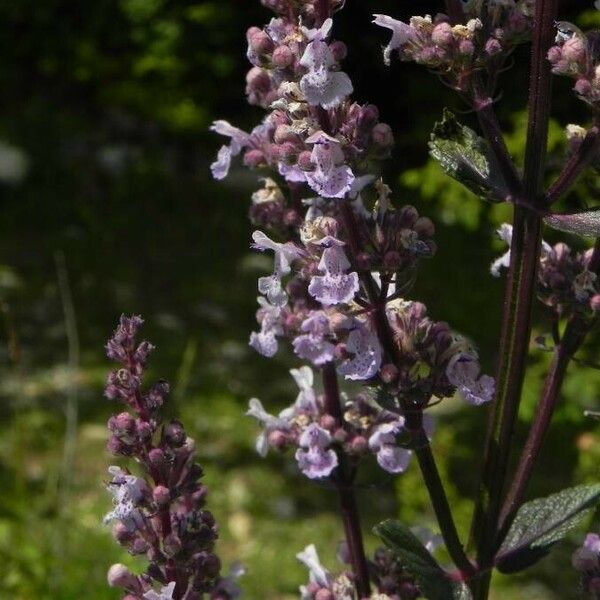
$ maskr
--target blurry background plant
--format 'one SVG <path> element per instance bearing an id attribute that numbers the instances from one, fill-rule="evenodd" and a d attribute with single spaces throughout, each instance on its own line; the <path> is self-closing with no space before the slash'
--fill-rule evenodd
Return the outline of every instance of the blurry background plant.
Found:
<path id="1" fill-rule="evenodd" d="M 210 122 L 222 116 L 245 128 L 258 119 L 241 94 L 246 69 L 245 30 L 268 14 L 256 2 L 159 0 L 41 1 L 14 0 L 0 6 L 2 110 L 0 114 L 0 515 L 1 599 L 112 598 L 117 594 L 105 586 L 106 568 L 116 560 L 135 566 L 128 554 L 118 556 L 101 518 L 110 505 L 100 484 L 110 459 L 104 454 L 105 422 L 113 407 L 101 396 L 105 367 L 101 344 L 120 312 L 144 313 L 148 335 L 160 348 L 149 376 L 170 378 L 174 389 L 173 408 L 195 438 L 222 538 L 219 549 L 225 563 L 239 557 L 249 568 L 243 582 L 247 598 L 294 598 L 306 572 L 293 556 L 314 540 L 340 538 L 334 493 L 313 494 L 290 463 L 277 455 L 260 462 L 254 452 L 255 424 L 240 417 L 250 395 L 283 406 L 292 393 L 285 354 L 278 355 L 265 378 L 264 364 L 247 346 L 247 333 L 254 325 L 256 275 L 268 268 L 269 257 L 249 254 L 250 228 L 243 210 L 255 179 L 239 170 L 223 186 L 212 183 L 208 167 L 220 142 L 207 132 Z M 404 20 L 414 12 L 414 1 L 350 0 L 335 24 L 340 39 L 353 40 L 345 69 L 353 78 L 356 99 L 375 103 L 394 128 L 397 145 L 386 176 L 401 201 L 436 219 L 440 257 L 424 264 L 415 293 L 465 335 L 476 334 L 482 357 L 493 357 L 498 334 L 498 305 L 503 283 L 486 275 L 501 245 L 490 242 L 495 227 L 507 218 L 507 207 L 481 204 L 428 160 L 426 142 L 443 106 L 465 110 L 440 83 L 432 94 L 430 75 L 411 65 L 383 66 L 380 51 L 388 36 L 369 24 L 373 13 L 387 13 Z M 543 459 L 545 475 L 534 480 L 530 496 L 541 496 L 576 481 L 597 480 L 600 449 L 596 421 L 582 416 L 584 408 L 598 408 L 600 372 L 574 366 Z M 464 410 L 456 402 L 436 438 L 437 455 L 445 455 L 442 468 L 457 484 L 451 490 L 454 507 L 474 491 L 471 466 L 483 435 L 483 412 Z M 369 527 L 400 505 L 400 518 L 434 523 L 415 468 L 392 485 L 375 472 L 357 492 Z M 537 567 L 497 590 L 497 598 L 566 599 L 573 575 L 567 567 L 572 546 L 565 545 Z M 557 157 L 566 151 L 563 130 L 568 123 L 586 123 L 586 107 L 570 95 L 571 80 L 558 78 L 550 147 Z M 502 120 L 523 133 L 521 108 L 526 94 L 526 74 L 518 69 L 500 82 Z M 562 2 L 561 17 L 588 29 L 600 26 L 600 13 L 587 1 Z M 530 417 L 549 355 L 534 354 L 522 414 Z M 600 187 L 591 175 L 565 201 L 572 207 L 599 204 Z M 594 361 L 600 346 L 597 336 L 580 356 Z M 538 310 L 535 335 L 547 334 L 550 326 Z M 440 11 L 441 3 L 419 2 L 418 13 Z M 510 137 L 511 152 L 523 153 L 521 133 Z M 323 547 L 323 563 L 334 566 L 332 549 Z M 466 528 L 469 504 L 457 512 Z M 473 126 L 471 114 L 460 119 Z"/>

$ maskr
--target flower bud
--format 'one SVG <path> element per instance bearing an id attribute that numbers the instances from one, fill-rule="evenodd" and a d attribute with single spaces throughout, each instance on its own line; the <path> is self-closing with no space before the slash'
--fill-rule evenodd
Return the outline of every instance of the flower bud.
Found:
<path id="1" fill-rule="evenodd" d="M 342 443 L 346 441 L 348 437 L 348 433 L 342 428 L 340 427 L 333 433 L 333 437 L 335 441 Z"/>
<path id="2" fill-rule="evenodd" d="M 398 375 L 398 370 L 396 366 L 390 363 L 383 365 L 380 371 L 380 377 L 384 383 L 389 384 L 393 382 L 397 379 Z"/>
<path id="3" fill-rule="evenodd" d="M 471 56 L 474 52 L 474 43 L 467 39 L 460 41 L 459 48 L 459 53 L 465 56 Z"/>
<path id="4" fill-rule="evenodd" d="M 320 426 L 327 430 L 332 431 L 335 429 L 336 425 L 336 420 L 333 416 L 328 414 L 323 414 L 320 419 Z"/>
<path id="5" fill-rule="evenodd" d="M 247 93 L 265 93 L 270 89 L 271 81 L 267 72 L 258 67 L 253 67 L 247 74 L 246 79 L 247 89 Z"/>
<path id="6" fill-rule="evenodd" d="M 149 462 L 152 466 L 162 466 L 165 460 L 165 456 L 163 450 L 156 448 L 152 448 L 148 454 L 148 458 Z"/>
<path id="7" fill-rule="evenodd" d="M 274 49 L 274 45 L 272 40 L 267 33 L 261 30 L 253 32 L 251 36 L 248 41 L 251 49 L 259 56 L 271 53 Z"/>
<path id="8" fill-rule="evenodd" d="M 590 306 L 593 311 L 600 311 L 600 294 L 596 294 L 591 297 L 590 302 Z"/>
<path id="9" fill-rule="evenodd" d="M 247 30 L 246 35 L 246 39 L 250 44 L 250 41 L 255 34 L 262 32 L 262 31 L 259 27 L 253 26 Z"/>
<path id="10" fill-rule="evenodd" d="M 181 551 L 182 545 L 181 541 L 178 536 L 173 533 L 171 533 L 164 538 L 163 543 L 163 550 L 167 557 L 173 557 Z"/>
<path id="11" fill-rule="evenodd" d="M 118 543 L 123 544 L 128 542 L 132 539 L 133 535 L 123 523 L 119 521 L 114 526 L 112 532 L 113 536 Z"/>
<path id="12" fill-rule="evenodd" d="M 325 588 L 321 588 L 315 595 L 315 600 L 333 600 L 336 598 L 335 597 L 331 591 Z"/>
<path id="13" fill-rule="evenodd" d="M 341 41 L 334 41 L 329 45 L 329 49 L 331 52 L 335 61 L 339 63 L 344 60 L 347 56 L 347 47 L 345 43 Z"/>
<path id="14" fill-rule="evenodd" d="M 498 40 L 494 38 L 490 38 L 486 43 L 485 47 L 485 51 L 488 56 L 494 56 L 502 52 L 502 46 Z"/>
<path id="15" fill-rule="evenodd" d="M 591 92 L 592 88 L 590 81 L 583 77 L 578 79 L 574 87 L 575 92 L 582 96 L 587 96 Z"/>
<path id="16" fill-rule="evenodd" d="M 286 68 L 292 65 L 294 61 L 294 53 L 289 47 L 285 45 L 281 45 L 275 49 L 272 56 L 272 60 L 274 65 L 279 68 Z"/>
<path id="17" fill-rule="evenodd" d="M 315 168 L 315 164 L 313 162 L 311 157 L 312 153 L 307 150 L 301 152 L 298 156 L 297 163 L 298 167 L 304 171 L 311 171 Z"/>
<path id="18" fill-rule="evenodd" d="M 160 506 L 163 506 L 169 503 L 171 495 L 170 490 L 166 487 L 161 485 L 157 485 L 154 489 L 152 493 L 154 502 Z"/>
<path id="19" fill-rule="evenodd" d="M 107 575 L 107 579 L 109 587 L 134 588 L 139 585 L 137 578 L 125 565 L 118 563 L 112 565 L 109 569 Z"/>
<path id="20" fill-rule="evenodd" d="M 152 424 L 145 420 L 137 419 L 135 424 L 137 436 L 138 436 L 140 440 L 144 441 L 149 439 L 153 436 L 154 430 Z"/>
<path id="21" fill-rule="evenodd" d="M 368 440 L 363 436 L 357 436 L 352 439 L 351 443 L 350 448 L 353 453 L 360 454 L 364 453 L 368 447 Z"/>
<path id="22" fill-rule="evenodd" d="M 251 149 L 245 153 L 243 158 L 243 162 L 245 166 L 251 168 L 255 168 L 266 164 L 265 154 L 259 149 Z"/>
<path id="23" fill-rule="evenodd" d="M 563 58 L 573 62 L 581 62 L 585 60 L 586 56 L 586 45 L 584 40 L 579 36 L 575 35 L 566 41 L 562 47 L 562 56 Z"/>
<path id="24" fill-rule="evenodd" d="M 407 205 L 402 207 L 399 211 L 399 218 L 401 226 L 410 228 L 414 226 L 419 217 L 419 214 L 416 208 L 410 205 Z"/>
<path id="25" fill-rule="evenodd" d="M 398 251 L 389 251 L 384 254 L 383 260 L 383 264 L 385 268 L 390 270 L 394 270 L 398 269 L 401 263 L 401 257 Z"/>
<path id="26" fill-rule="evenodd" d="M 274 430 L 269 433 L 268 438 L 269 445 L 275 449 L 280 450 L 284 449 L 287 443 L 287 437 L 284 432 L 278 430 Z"/>
<path id="27" fill-rule="evenodd" d="M 372 139 L 375 144 L 381 147 L 388 148 L 394 144 L 394 137 L 391 128 L 388 124 L 384 123 L 379 123 L 372 129 Z"/>
<path id="28" fill-rule="evenodd" d="M 451 45 L 454 40 L 454 38 L 451 25 L 447 22 L 441 22 L 434 27 L 431 36 L 431 38 L 434 44 L 442 46 L 447 46 Z"/>
<path id="29" fill-rule="evenodd" d="M 414 225 L 414 229 L 420 237 L 429 238 L 434 236 L 435 232 L 435 227 L 433 222 L 429 218 L 425 217 L 419 217 Z"/>
<path id="30" fill-rule="evenodd" d="M 173 420 L 163 428 L 163 437 L 167 444 L 173 447 L 177 448 L 182 446 L 186 440 L 186 435 L 182 423 L 176 420 Z"/>

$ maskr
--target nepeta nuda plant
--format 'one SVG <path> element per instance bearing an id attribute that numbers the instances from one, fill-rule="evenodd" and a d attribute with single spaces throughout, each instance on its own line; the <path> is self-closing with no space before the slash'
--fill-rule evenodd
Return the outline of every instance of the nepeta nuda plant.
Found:
<path id="1" fill-rule="evenodd" d="M 162 379 L 145 391 L 142 386 L 147 359 L 154 348 L 148 341 L 137 342 L 136 337 L 143 320 L 137 316 L 128 317 L 122 316 L 119 325 L 106 345 L 107 356 L 120 366 L 109 374 L 104 394 L 108 399 L 122 402 L 127 410 L 111 417 L 108 422 L 109 438 L 107 448 L 112 455 L 137 463 L 133 472 L 118 466 L 108 467 L 111 478 L 106 487 L 113 497 L 113 509 L 104 518 L 105 523 L 114 523 L 113 534 L 117 542 L 133 555 L 146 555 L 148 562 L 146 572 L 135 576 L 125 565 L 115 564 L 108 570 L 108 585 L 126 590 L 122 600 L 198 600 L 204 598 L 215 600 L 231 600 L 239 596 L 239 589 L 234 579 L 243 573 L 240 567 L 234 567 L 228 577 L 220 577 L 221 563 L 213 549 L 219 531 L 214 518 L 204 507 L 208 489 L 200 481 L 204 471 L 196 461 L 195 441 L 186 435 L 182 424 L 175 420 L 162 423 L 160 411 L 169 393 L 169 384 Z"/>
<path id="2" fill-rule="evenodd" d="M 410 293 L 420 262 L 435 255 L 434 224 L 411 206 L 395 207 L 390 189 L 378 176 L 379 165 L 393 146 L 393 135 L 374 106 L 352 102 L 352 79 L 341 69 L 347 46 L 333 38 L 333 16 L 345 3 L 341 0 L 262 0 L 275 14 L 266 27 L 248 29 L 248 101 L 268 111 L 263 121 L 248 134 L 221 120 L 212 129 L 229 138 L 211 169 L 217 180 L 226 177 L 235 156 L 264 176 L 262 188 L 252 196 L 253 248 L 273 256 L 273 271 L 258 280 L 258 329 L 250 335 L 250 345 L 264 357 L 272 357 L 286 344 L 305 365 L 291 371 L 299 392 L 290 407 L 272 416 L 255 397 L 247 413 L 261 423 L 257 452 L 292 450 L 299 469 L 311 480 L 326 480 L 338 490 L 345 540 L 338 554 L 349 569 L 334 575 L 320 563 L 316 547 L 311 544 L 296 556 L 309 569 L 309 582 L 299 589 L 304 600 L 488 598 L 493 568 L 511 574 L 534 564 L 589 512 L 600 496 L 600 485 L 577 486 L 525 504 L 525 495 L 569 365 L 596 322 L 600 304 L 600 245 L 579 254 L 562 242 L 552 246 L 542 240 L 543 225 L 581 235 L 600 237 L 598 212 L 559 214 L 551 209 L 588 166 L 598 167 L 600 151 L 599 121 L 600 58 L 597 35 L 557 20 L 558 0 L 447 0 L 444 14 L 414 17 L 407 23 L 376 14 L 374 23 L 393 32 L 383 58 L 417 62 L 443 79 L 477 115 L 483 137 L 459 123 L 449 111 L 435 127 L 428 147 L 446 172 L 487 201 L 513 204 L 514 221 L 498 231 L 510 249 L 491 266 L 493 276 L 508 272 L 496 378 L 481 373 L 476 347 L 444 322 L 435 320 Z M 110 451 L 137 459 L 144 476 L 111 466 L 114 507 L 105 520 L 116 520 L 115 537 L 134 554 L 146 553 L 150 563 L 146 573 L 137 577 L 118 564 L 109 572 L 109 583 L 125 588 L 131 599 L 230 598 L 237 593 L 230 580 L 218 578 L 219 561 L 211 551 L 216 534 L 214 520 L 202 507 L 205 493 L 193 458 L 194 447 L 178 421 L 160 426 L 156 416 L 168 389 L 161 382 L 144 394 L 139 387 L 150 345 L 133 343 L 140 319 L 124 319 L 106 349 L 123 367 L 110 375 L 106 396 L 125 401 L 130 410 L 110 420 Z M 473 407 L 490 404 L 490 420 L 469 542 L 460 539 L 430 443 L 434 427 L 427 409 L 457 396 Z M 367 558 L 353 488 L 360 464 L 371 458 L 387 473 L 400 475 L 415 457 L 442 533 L 440 539 L 390 520 L 374 529 L 387 547 Z M 532 40 L 526 152 L 522 171 L 509 154 L 493 107 L 496 81 L 516 46 Z M 548 187 L 544 187 L 552 73 L 575 78 L 575 94 L 591 108 L 593 123 L 588 129 L 573 124 L 566 130 L 570 149 L 559 177 Z M 521 396 L 531 329 L 531 313 L 536 297 L 548 309 L 552 344 L 541 343 L 553 356 L 525 446 L 514 449 L 513 432 Z M 600 546 L 597 535 L 590 533 L 572 563 L 582 574 L 582 589 L 600 598 Z M 431 554 L 441 540 L 455 565 L 443 569 Z M 341 393 L 340 379 L 363 384 L 363 392 Z M 509 473 L 509 459 L 518 453 L 515 471 Z"/>

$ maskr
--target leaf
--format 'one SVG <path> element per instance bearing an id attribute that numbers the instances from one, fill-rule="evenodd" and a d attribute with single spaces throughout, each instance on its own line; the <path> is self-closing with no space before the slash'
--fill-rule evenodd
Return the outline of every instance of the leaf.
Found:
<path id="1" fill-rule="evenodd" d="M 471 129 L 459 123 L 453 113 L 445 109 L 442 121 L 435 124 L 429 144 L 430 154 L 440 165 L 446 173 L 483 199 L 494 202 L 503 202 L 509 194 L 507 187 L 486 141 L 480 137 Z"/>
<path id="2" fill-rule="evenodd" d="M 511 573 L 519 571 L 535 563 L 549 553 L 551 547 L 560 540 L 584 518 L 591 512 L 600 498 L 600 484 L 584 485 L 566 489 L 545 498 L 537 499 L 525 504 L 520 508 L 512 525 L 496 557 L 495 564 L 502 573 Z"/>
<path id="3" fill-rule="evenodd" d="M 585 236 L 600 237 L 600 209 L 570 214 L 554 214 L 546 216 L 544 220 L 547 225 L 557 230 L 581 236 Z"/>
<path id="4" fill-rule="evenodd" d="M 415 579 L 425 597 L 431 600 L 473 600 L 470 592 L 465 584 L 451 581 L 446 573 L 420 541 L 410 530 L 397 521 L 387 520 L 374 527 L 374 532 L 401 560 L 405 568 Z"/>

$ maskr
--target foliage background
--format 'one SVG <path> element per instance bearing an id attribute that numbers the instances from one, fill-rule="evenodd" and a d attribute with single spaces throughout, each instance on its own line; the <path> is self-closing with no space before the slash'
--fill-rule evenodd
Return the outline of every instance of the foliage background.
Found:
<path id="1" fill-rule="evenodd" d="M 220 141 L 206 131 L 213 118 L 226 118 L 247 129 L 262 116 L 244 103 L 245 29 L 270 18 L 257 0 L 190 1 L 186 0 L 14 0 L 0 4 L 0 89 L 0 439 L 0 599 L 117 599 L 118 593 L 105 587 L 105 571 L 112 562 L 127 561 L 100 522 L 110 503 L 102 484 L 110 459 L 104 451 L 105 421 L 113 408 L 100 394 L 107 367 L 101 348 L 121 312 L 140 313 L 147 319 L 145 334 L 159 346 L 152 362 L 152 375 L 170 378 L 175 388 L 171 410 L 182 418 L 197 441 L 212 493 L 210 505 L 221 524 L 220 550 L 226 564 L 239 557 L 249 568 L 244 583 L 247 599 L 292 599 L 306 576 L 293 555 L 313 541 L 331 567 L 340 530 L 333 491 L 301 479 L 288 456 L 259 460 L 253 449 L 256 427 L 243 416 L 248 397 L 258 396 L 275 410 L 295 397 L 287 370 L 296 363 L 285 353 L 268 363 L 247 349 L 247 334 L 254 324 L 256 278 L 266 264 L 248 252 L 250 228 L 245 215 L 256 178 L 240 170 L 224 185 L 211 182 L 208 169 Z M 464 113 L 461 120 L 472 124 L 473 118 L 434 77 L 410 65 L 383 66 L 379 52 L 388 35 L 368 24 L 373 11 L 403 17 L 442 9 L 438 2 L 350 0 L 336 22 L 336 36 L 351 43 L 346 70 L 354 79 L 357 99 L 377 104 L 397 135 L 397 146 L 386 173 L 400 203 L 411 203 L 438 222 L 439 255 L 424 266 L 414 293 L 439 318 L 476 340 L 488 372 L 495 364 L 503 282 L 491 279 L 487 266 L 501 248 L 492 239 L 495 226 L 510 215 L 505 208 L 484 205 L 447 179 L 427 159 L 426 140 L 444 105 Z M 545 494 L 573 481 L 597 480 L 600 445 L 595 421 L 582 417 L 583 408 L 598 408 L 599 372 L 574 365 L 544 455 L 544 466 L 532 486 L 531 495 Z M 485 411 L 466 410 L 452 399 L 440 407 L 436 446 L 464 532 L 467 526 L 485 422 Z M 395 515 L 415 523 L 434 523 L 416 468 L 395 481 L 366 468 L 358 492 L 367 530 L 381 518 Z M 535 600 L 580 598 L 569 558 L 574 540 L 521 578 L 496 581 L 495 598 Z M 498 104 L 514 155 L 522 155 L 527 50 L 515 54 L 516 67 L 501 80 Z M 585 109 L 569 94 L 569 82 L 557 81 L 551 142 L 555 168 L 564 150 L 562 127 L 569 122 L 586 123 Z M 69 347 L 56 265 L 64 255 L 81 353 L 76 364 L 68 363 Z M 545 353 L 533 351 L 521 419 L 530 417 L 548 358 Z M 600 24 L 588 1 L 563 2 L 562 16 L 590 28 Z M 574 206 L 598 203 L 600 187 L 590 178 L 566 201 Z M 77 428 L 66 434 L 66 416 L 77 406 Z M 548 329 L 541 309 L 536 315 L 536 334 Z M 597 341 L 583 351 L 593 361 L 597 355 Z"/>

